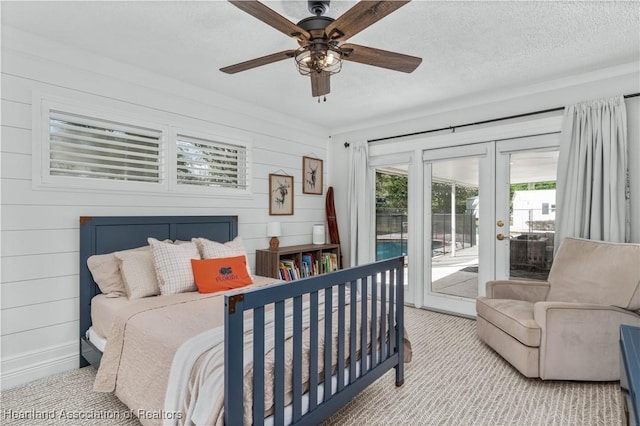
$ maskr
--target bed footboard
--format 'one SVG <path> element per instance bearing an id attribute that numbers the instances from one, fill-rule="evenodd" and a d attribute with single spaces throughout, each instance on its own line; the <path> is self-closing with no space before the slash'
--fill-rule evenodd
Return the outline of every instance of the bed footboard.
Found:
<path id="1" fill-rule="evenodd" d="M 267 287 L 225 297 L 225 378 L 224 419 L 226 425 L 241 425 L 245 416 L 245 398 L 243 386 L 248 358 L 253 361 L 251 378 L 252 424 L 257 425 L 264 424 L 266 415 L 271 417 L 274 425 L 291 424 L 318 424 L 347 403 L 361 391 L 392 368 L 396 369 L 395 380 L 397 387 L 404 383 L 404 258 L 399 257 L 300 280 Z M 270 351 L 274 368 L 272 382 L 265 382 L 265 365 Z M 267 393 L 273 392 L 272 402 L 265 411 L 265 383 L 268 383 Z"/>

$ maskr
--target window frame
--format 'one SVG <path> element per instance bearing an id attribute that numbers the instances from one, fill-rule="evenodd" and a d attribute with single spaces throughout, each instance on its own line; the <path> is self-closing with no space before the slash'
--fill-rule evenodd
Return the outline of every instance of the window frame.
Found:
<path id="1" fill-rule="evenodd" d="M 251 162 L 252 145 L 251 141 L 225 135 L 211 130 L 196 126 L 183 127 L 181 126 L 171 126 L 170 133 L 169 155 L 171 163 L 169 173 L 170 188 L 171 192 L 190 194 L 201 194 L 214 192 L 218 195 L 222 195 L 230 197 L 247 195 L 251 194 Z M 230 188 L 201 185 L 197 185 L 179 184 L 177 178 L 177 141 L 179 135 L 194 138 L 244 147 L 246 152 L 245 172 L 245 177 L 246 183 L 245 188 Z"/>
<path id="2" fill-rule="evenodd" d="M 134 193 L 181 196 L 218 197 L 230 198 L 251 196 L 251 162 L 252 142 L 246 138 L 242 138 L 220 131 L 220 127 L 211 123 L 203 122 L 193 125 L 199 119 L 190 119 L 188 126 L 179 121 L 187 121 L 175 113 L 165 112 L 160 119 L 156 118 L 157 112 L 148 107 L 139 107 L 147 110 L 140 113 L 139 108 L 135 112 L 132 107 L 127 109 L 104 106 L 104 100 L 96 96 L 88 102 L 34 93 L 32 104 L 32 188 L 36 190 L 63 190 L 87 192 L 109 192 L 125 194 Z M 73 114 L 102 121 L 111 121 L 134 127 L 148 128 L 160 132 L 159 146 L 160 150 L 159 160 L 160 173 L 159 182 L 140 182 L 115 179 L 98 179 L 82 177 L 51 175 L 50 170 L 50 118 L 52 110 L 64 114 Z M 244 147 L 246 151 L 245 175 L 246 183 L 245 188 L 229 188 L 201 185 L 177 184 L 177 134 Z"/>
<path id="3" fill-rule="evenodd" d="M 91 192 L 101 191 L 161 193 L 169 191 L 166 169 L 167 160 L 166 149 L 169 127 L 165 124 L 143 119 L 134 114 L 125 116 L 109 110 L 69 101 L 42 97 L 34 105 L 34 114 L 37 113 L 37 120 L 34 120 L 33 137 L 33 189 L 56 189 L 79 190 Z M 120 180 L 94 179 L 90 178 L 66 176 L 55 176 L 50 173 L 50 117 L 52 111 L 58 111 L 64 114 L 73 114 L 97 120 L 111 121 L 132 126 L 149 128 L 160 132 L 159 144 L 160 150 L 159 160 L 160 173 L 159 182 L 140 182 Z"/>

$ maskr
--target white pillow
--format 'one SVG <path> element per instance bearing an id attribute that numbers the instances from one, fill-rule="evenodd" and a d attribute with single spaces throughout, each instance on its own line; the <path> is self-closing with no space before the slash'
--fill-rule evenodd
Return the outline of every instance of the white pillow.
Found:
<path id="1" fill-rule="evenodd" d="M 244 255 L 246 260 L 247 270 L 250 277 L 252 277 L 249 265 L 249 262 L 243 242 L 240 236 L 238 236 L 233 240 L 225 243 L 221 243 L 209 240 L 205 238 L 193 238 L 192 240 L 197 246 L 203 259 L 220 258 Z"/>
<path id="2" fill-rule="evenodd" d="M 141 298 L 160 294 L 160 290 L 156 276 L 151 250 L 130 250 L 113 253 L 119 261 L 120 270 L 127 294 L 130 299 Z"/>
<path id="3" fill-rule="evenodd" d="M 119 261 L 112 252 L 107 254 L 93 255 L 87 259 L 87 265 L 95 282 L 98 286 L 101 292 L 110 298 L 117 297 L 127 296 L 126 290 L 120 270 Z M 122 252 L 145 250 L 150 251 L 150 246 L 146 246 L 128 250 Z"/>
<path id="4" fill-rule="evenodd" d="M 196 243 L 191 242 L 180 244 L 174 244 L 162 242 L 152 238 L 148 238 L 151 249 L 155 271 L 160 289 L 160 293 L 163 295 L 175 294 L 197 290 L 193 274 L 191 263 L 191 259 L 201 259 Z"/>
<path id="5" fill-rule="evenodd" d="M 126 292 L 119 268 L 118 261 L 112 253 L 109 254 L 95 255 L 90 256 L 87 260 L 87 265 L 92 275 L 93 279 L 98 286 L 101 292 L 108 297 L 115 297 L 126 296 Z"/>

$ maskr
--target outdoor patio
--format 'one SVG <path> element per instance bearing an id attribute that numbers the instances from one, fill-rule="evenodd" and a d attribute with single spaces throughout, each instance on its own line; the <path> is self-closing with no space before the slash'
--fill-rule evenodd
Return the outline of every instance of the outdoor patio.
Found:
<path id="1" fill-rule="evenodd" d="M 437 255 L 432 258 L 432 291 L 439 293 L 476 299 L 478 295 L 478 245 L 472 247 L 455 249 L 455 255 L 449 251 L 443 255 Z"/>

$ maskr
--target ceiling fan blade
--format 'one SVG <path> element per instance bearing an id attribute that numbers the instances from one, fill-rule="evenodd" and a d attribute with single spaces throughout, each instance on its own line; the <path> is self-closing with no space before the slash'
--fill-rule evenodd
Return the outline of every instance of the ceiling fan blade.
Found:
<path id="1" fill-rule="evenodd" d="M 282 60 L 292 58 L 295 54 L 295 50 L 286 50 L 288 51 L 283 51 L 243 62 L 225 67 L 219 70 L 228 74 L 233 74 L 250 69 Z"/>
<path id="2" fill-rule="evenodd" d="M 308 40 L 311 36 L 307 31 L 295 24 L 260 2 L 255 0 L 229 0 L 230 3 L 247 13 L 278 30 L 288 36 L 296 38 L 300 40 Z"/>
<path id="3" fill-rule="evenodd" d="M 408 73 L 413 72 L 422 62 L 421 58 L 393 52 L 348 43 L 340 46 L 340 48 L 343 52 L 342 60 L 346 60 Z"/>
<path id="4" fill-rule="evenodd" d="M 320 73 L 312 72 L 310 75 L 311 79 L 312 91 L 312 96 L 315 97 L 322 96 L 330 93 L 330 73 L 324 71 Z"/>
<path id="5" fill-rule="evenodd" d="M 342 42 L 353 36 L 369 26 L 373 24 L 409 2 L 411 0 L 394 0 L 392 1 L 361 1 L 348 10 L 334 21 L 326 27 L 325 34 L 332 40 Z"/>

